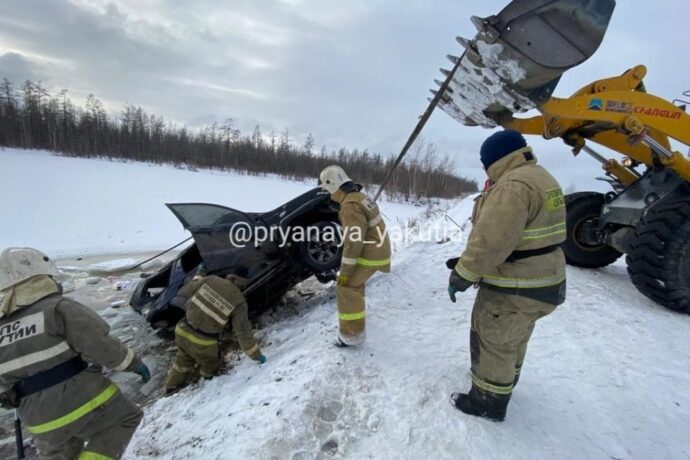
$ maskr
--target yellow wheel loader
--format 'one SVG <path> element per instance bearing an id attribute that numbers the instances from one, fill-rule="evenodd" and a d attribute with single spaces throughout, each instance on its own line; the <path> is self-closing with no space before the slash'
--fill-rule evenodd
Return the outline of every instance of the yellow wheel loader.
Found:
<path id="1" fill-rule="evenodd" d="M 500 126 L 549 139 L 560 138 L 577 154 L 584 151 L 602 163 L 612 189 L 609 193 L 581 192 L 566 196 L 567 212 L 567 240 L 563 248 L 569 265 L 593 268 L 606 266 L 625 254 L 628 272 L 633 283 L 644 295 L 669 308 L 690 313 L 690 161 L 682 154 L 672 149 L 670 139 L 690 147 L 690 118 L 685 109 L 646 91 L 643 81 L 647 70 L 640 64 L 617 76 L 592 82 L 567 98 L 554 98 L 553 93 L 562 74 L 588 59 L 600 47 L 615 7 L 615 0 L 514 0 L 496 16 L 471 19 L 479 31 L 473 39 L 456 39 L 465 48 L 461 57 L 448 56 L 454 65 L 452 70 L 442 70 L 447 79 L 433 92 L 440 108 L 464 125 L 491 128 Z M 625 155 L 623 162 L 607 158 L 595 150 L 595 143 Z M 520 119 L 517 115 L 536 108 L 538 116 Z"/>

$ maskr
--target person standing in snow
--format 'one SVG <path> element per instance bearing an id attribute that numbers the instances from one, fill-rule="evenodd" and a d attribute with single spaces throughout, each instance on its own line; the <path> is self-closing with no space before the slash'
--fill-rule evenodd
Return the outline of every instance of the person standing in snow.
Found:
<path id="1" fill-rule="evenodd" d="M 8 248 L 0 254 L 0 378 L 0 402 L 4 408 L 18 408 L 18 416 L 33 437 L 41 459 L 120 458 L 144 415 L 141 409 L 121 393 L 116 385 L 102 374 L 102 367 L 139 374 L 145 383 L 151 378 L 148 368 L 128 347 L 109 334 L 109 326 L 102 318 L 88 308 L 61 295 L 61 288 L 54 278 L 58 273 L 56 266 L 45 254 L 30 248 Z"/>
<path id="2" fill-rule="evenodd" d="M 194 279 L 182 287 L 171 303 L 186 310 L 185 318 L 178 323 L 175 330 L 175 341 L 178 348 L 176 356 L 165 383 L 165 394 L 172 394 L 187 385 L 197 367 L 201 377 L 210 379 L 219 372 L 223 363 L 220 347 L 220 338 L 230 320 L 240 346 L 247 356 L 262 364 L 267 360 L 259 348 L 253 335 L 246 301 L 241 291 L 246 283 L 247 269 L 243 267 L 236 268 L 235 273 L 222 278 L 214 275 L 206 276 L 206 269 L 201 264 Z"/>
<path id="3" fill-rule="evenodd" d="M 469 393 L 454 393 L 451 398 L 455 406 L 464 413 L 499 421 L 504 420 L 513 388 L 517 384 L 529 340 L 537 320 L 550 313 L 565 300 L 565 259 L 561 246 L 566 236 L 565 201 L 559 184 L 538 162 L 522 135 L 516 131 L 506 130 L 491 135 L 482 145 L 480 157 L 492 185 L 476 199 L 472 217 L 473 225 L 466 248 L 460 258 L 448 261 L 451 272 L 448 289 L 451 300 L 456 301 L 456 293 L 474 285 L 479 287 L 472 314 L 470 340 L 472 386 Z"/>
<path id="4" fill-rule="evenodd" d="M 365 282 L 377 271 L 389 273 L 391 252 L 389 236 L 376 204 L 361 192 L 361 186 L 353 183 L 341 167 L 334 165 L 325 168 L 320 174 L 320 186 L 331 194 L 331 199 L 340 205 L 339 220 L 344 229 L 343 236 L 343 252 L 340 270 L 337 280 L 336 295 L 339 323 L 339 336 L 334 344 L 339 347 L 355 346 L 361 344 L 365 338 Z"/>

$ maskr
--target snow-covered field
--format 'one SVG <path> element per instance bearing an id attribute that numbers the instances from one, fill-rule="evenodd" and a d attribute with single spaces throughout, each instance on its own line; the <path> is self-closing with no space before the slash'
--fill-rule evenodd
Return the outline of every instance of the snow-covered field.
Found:
<path id="1" fill-rule="evenodd" d="M 458 241 L 438 242 L 415 238 L 397 247 L 391 275 L 376 275 L 368 286 L 367 342 L 362 348 L 342 350 L 330 346 L 337 328 L 332 286 L 308 285 L 309 294 L 281 322 L 260 320 L 265 326 L 257 332 L 268 361 L 262 366 L 233 354 L 227 359 L 234 366 L 228 373 L 146 406 L 146 416 L 128 450 L 125 458 L 200 459 L 530 459 L 690 459 L 687 423 L 690 412 L 690 316 L 669 312 L 639 294 L 628 280 L 622 261 L 602 270 L 568 269 L 568 301 L 538 324 L 529 348 L 521 380 L 513 396 L 506 421 L 500 424 L 466 416 L 449 405 L 449 393 L 469 388 L 469 322 L 474 291 L 462 293 L 457 304 L 450 303 L 445 289 L 448 273 L 443 261 L 462 252 L 471 202 L 465 199 L 447 212 L 464 230 L 441 218 L 419 226 L 435 225 L 458 233 Z M 32 170 L 6 174 L 6 164 L 25 169 L 21 152 L 0 152 L 0 180 L 21 183 L 13 175 L 42 176 L 55 190 L 30 189 L 13 197 L 13 205 L 0 201 L 3 213 L 12 207 L 23 210 L 1 233 L 0 244 L 39 244 L 56 251 L 81 253 L 81 247 L 122 253 L 112 259 L 127 259 L 134 250 L 166 246 L 184 238 L 184 233 L 168 234 L 168 227 L 181 227 L 162 205 L 163 201 L 211 201 L 247 209 L 269 208 L 306 189 L 307 185 L 223 174 L 186 172 L 169 168 L 52 157 L 44 154 L 28 154 Z M 99 220 L 111 214 L 118 229 L 138 228 L 142 233 L 128 233 L 123 243 L 107 244 L 102 235 L 88 235 L 92 228 L 83 215 L 72 222 L 62 222 L 57 211 L 53 215 L 57 220 L 51 232 L 34 234 L 35 210 L 50 211 L 40 198 L 57 197 L 64 213 L 86 208 Z M 89 193 L 81 193 L 64 177 L 54 179 L 61 170 L 74 180 L 92 174 L 99 177 Z M 385 204 L 383 210 L 393 221 L 418 214 L 423 209 Z M 116 191 L 106 184 L 120 184 L 125 203 L 112 198 L 118 212 L 106 213 L 98 196 L 114 195 Z M 232 197 L 233 183 L 246 180 L 247 191 Z M 85 229 L 80 239 L 71 234 L 80 223 Z M 182 190 L 160 190 L 160 185 L 172 183 Z M 136 203 L 142 196 L 151 201 L 144 208 Z M 263 184 L 282 191 L 270 196 Z M 128 315 L 109 308 L 108 315 Z M 197 187 L 188 191 L 181 181 Z M 103 259 L 102 266 L 118 265 Z"/>
<path id="2" fill-rule="evenodd" d="M 179 202 L 209 202 L 249 212 L 258 212 L 271 210 L 316 186 L 316 178 L 310 183 L 283 180 L 272 176 L 250 176 L 233 173 L 203 170 L 195 172 L 173 167 L 113 161 L 60 157 L 41 151 L 29 151 L 0 148 L 0 182 L 3 192 L 0 202 L 0 217 L 12 225 L 4 225 L 0 233 L 0 247 L 29 246 L 38 248 L 55 257 L 81 256 L 97 254 L 116 254 L 165 249 L 190 236 L 164 204 Z M 404 204 L 384 202 L 381 207 L 390 223 L 402 223 L 421 212 L 421 207 Z"/>

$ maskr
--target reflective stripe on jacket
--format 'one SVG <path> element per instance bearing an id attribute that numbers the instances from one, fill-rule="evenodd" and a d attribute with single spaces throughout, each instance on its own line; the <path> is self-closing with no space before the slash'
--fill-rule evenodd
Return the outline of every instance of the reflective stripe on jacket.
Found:
<path id="1" fill-rule="evenodd" d="M 253 334 L 251 324 L 248 318 L 248 307 L 245 299 L 241 291 L 232 281 L 214 275 L 203 277 L 198 277 L 181 289 L 181 295 L 190 297 L 186 303 L 186 321 L 194 329 L 206 334 L 215 335 L 222 333 L 225 329 L 229 321 L 231 320 L 233 329 L 242 350 L 253 359 L 257 358 L 261 353 Z"/>
<path id="2" fill-rule="evenodd" d="M 334 200 L 340 203 L 339 219 L 343 227 L 343 254 L 341 264 L 341 273 L 350 276 L 357 266 L 365 267 L 384 272 L 390 272 L 391 245 L 386 227 L 380 214 L 378 206 L 364 194 L 360 192 L 345 193 L 339 190 L 332 196 Z"/>
<path id="3" fill-rule="evenodd" d="M 490 166 L 488 173 L 494 185 L 477 198 L 472 217 L 473 227 L 469 237 L 467 246 L 455 269 L 459 275 L 470 281 L 517 293 L 522 289 L 547 289 L 561 286 L 565 281 L 565 260 L 561 248 L 552 252 L 510 262 L 505 261 L 513 251 L 532 250 L 560 244 L 565 240 L 565 203 L 559 184 L 546 170 L 538 166 L 530 148 L 524 148 L 512 153 Z"/>
<path id="4" fill-rule="evenodd" d="M 132 371 L 142 364 L 130 349 L 109 334 L 109 326 L 100 316 L 83 305 L 58 295 L 50 295 L 0 320 L 0 386 L 7 392 L 17 381 L 47 370 L 78 356 L 92 365 L 72 378 L 22 398 L 19 410 L 20 417 L 30 432 L 37 434 L 48 432 L 70 424 L 104 404 L 117 392 L 117 388 L 102 374 L 102 366 L 110 369 Z"/>

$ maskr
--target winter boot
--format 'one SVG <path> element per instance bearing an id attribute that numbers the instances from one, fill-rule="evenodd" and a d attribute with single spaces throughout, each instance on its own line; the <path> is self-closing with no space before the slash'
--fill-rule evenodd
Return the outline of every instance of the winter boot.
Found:
<path id="1" fill-rule="evenodd" d="M 451 401 L 456 408 L 466 414 L 483 417 L 493 421 L 501 422 L 505 419 L 508 403 L 510 399 L 510 394 L 506 395 L 500 395 L 482 391 L 478 389 L 473 385 L 469 393 L 453 393 L 451 396 Z"/>
<path id="2" fill-rule="evenodd" d="M 351 346 L 349 345 L 343 341 L 339 336 L 333 343 L 334 346 L 338 348 L 347 348 Z"/>
<path id="3" fill-rule="evenodd" d="M 164 395 L 165 397 L 173 395 L 177 393 L 185 387 L 181 386 L 180 387 L 172 388 L 167 388 L 167 386 L 164 390 Z"/>
<path id="4" fill-rule="evenodd" d="M 363 331 L 359 335 L 355 336 L 351 336 L 339 334 L 337 338 L 333 343 L 333 345 L 339 348 L 350 348 L 357 347 L 362 344 L 365 340 L 366 335 Z"/>

